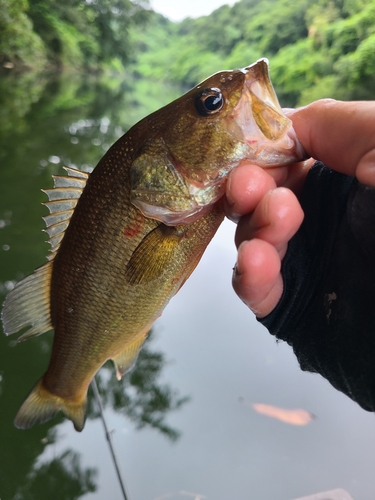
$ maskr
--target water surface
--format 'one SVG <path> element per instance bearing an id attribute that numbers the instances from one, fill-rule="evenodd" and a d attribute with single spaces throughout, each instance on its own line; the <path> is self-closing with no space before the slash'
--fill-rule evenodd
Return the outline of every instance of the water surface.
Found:
<path id="1" fill-rule="evenodd" d="M 338 487 L 347 489 L 355 500 L 372 500 L 374 496 L 375 426 L 374 416 L 334 389 L 320 376 L 301 372 L 290 348 L 283 343 L 277 344 L 231 290 L 231 272 L 236 257 L 233 243 L 234 225 L 226 221 L 209 247 L 196 271 L 158 321 L 134 371 L 119 384 L 109 363 L 102 369 L 98 380 L 105 408 L 105 413 L 131 500 L 181 500 L 189 498 L 219 500 L 251 498 L 259 500 L 287 500 Z M 0 301 L 15 282 L 43 263 L 48 250 L 41 217 L 48 211 L 40 204 L 47 199 L 40 189 L 52 187 L 51 174 L 63 173 L 61 165 L 74 165 L 85 170 L 93 167 L 109 146 L 138 119 L 179 95 L 180 89 L 130 79 L 80 79 L 69 76 L 57 80 L 27 75 L 14 81 L 3 78 L 0 84 Z M 83 433 L 76 433 L 71 423 L 61 416 L 27 431 L 14 429 L 13 419 L 22 401 L 45 369 L 48 362 L 52 337 L 50 333 L 16 345 L 13 338 L 0 337 L 0 500 L 122 499 L 95 402 L 90 398 L 89 417 Z M 316 416 L 307 426 L 295 426 L 255 413 L 252 403 L 263 403 L 283 408 L 301 408 Z"/>

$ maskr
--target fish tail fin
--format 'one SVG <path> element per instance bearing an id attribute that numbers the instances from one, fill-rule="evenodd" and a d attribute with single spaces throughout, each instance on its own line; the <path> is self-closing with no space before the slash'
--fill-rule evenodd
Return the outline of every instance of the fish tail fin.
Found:
<path id="1" fill-rule="evenodd" d="M 86 417 L 86 396 L 81 402 L 75 403 L 68 401 L 49 392 L 43 385 L 43 378 L 36 385 L 19 410 L 14 421 L 15 426 L 21 429 L 28 429 L 38 422 L 43 423 L 51 419 L 60 411 L 73 422 L 75 430 L 81 432 L 84 426 Z"/>

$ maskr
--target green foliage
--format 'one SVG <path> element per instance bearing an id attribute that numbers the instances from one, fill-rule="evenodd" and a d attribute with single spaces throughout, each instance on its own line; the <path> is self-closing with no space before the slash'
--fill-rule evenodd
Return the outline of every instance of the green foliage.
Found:
<path id="1" fill-rule="evenodd" d="M 347 99 L 364 98 L 375 98 L 375 53 L 374 46 L 375 24 L 375 0 L 297 0 L 293 2 L 286 0 L 241 0 L 232 7 L 223 6 L 208 16 L 195 19 L 186 19 L 180 23 L 171 23 L 160 16 L 152 16 L 146 33 L 132 32 L 132 37 L 141 48 L 131 66 L 139 75 L 155 79 L 163 79 L 192 86 L 213 72 L 248 65 L 261 57 L 269 57 L 271 66 L 271 76 L 282 105 L 293 106 L 324 97 Z"/>
<path id="2" fill-rule="evenodd" d="M 341 88 L 346 88 L 346 93 L 343 98 L 362 99 L 374 99 L 375 79 L 375 34 L 372 34 L 360 43 L 355 51 L 341 57 L 335 67 L 338 74 L 339 82 Z"/>
<path id="3" fill-rule="evenodd" d="M 200 46 L 210 53 L 217 54 L 229 54 L 237 42 L 241 40 L 242 36 L 242 27 L 236 22 L 232 22 L 228 23 L 228 18 L 230 18 L 231 10 L 229 6 L 225 5 L 216 10 L 209 17 L 202 17 L 194 20 L 188 19 L 182 22 L 178 34 L 188 33 L 191 39 L 195 41 L 195 47 Z"/>
<path id="4" fill-rule="evenodd" d="M 291 2 L 288 0 L 265 0 L 258 5 L 259 12 L 252 16 L 248 16 L 248 22 L 245 29 L 245 39 L 250 43 L 254 43 L 266 54 L 274 54 L 286 45 L 292 44 L 307 36 L 307 27 L 305 21 L 306 10 L 308 6 L 308 0 L 300 0 L 297 2 Z"/>
<path id="5" fill-rule="evenodd" d="M 218 54 L 207 52 L 202 52 L 198 58 L 194 45 L 187 43 L 175 56 L 170 62 L 170 73 L 173 80 L 183 82 L 189 86 L 193 86 L 204 78 L 220 69 L 222 65 L 222 58 Z"/>
<path id="6" fill-rule="evenodd" d="M 96 69 L 115 58 L 123 64 L 130 58 L 131 44 L 128 35 L 130 26 L 144 23 L 149 12 L 144 8 L 148 6 L 147 0 L 66 0 L 62 2 L 55 0 L 30 0 L 29 4 L 24 0 L 0 0 L 0 61 L 23 64 L 34 69 L 43 68 L 46 64 L 46 55 L 50 66 L 57 68 Z"/>
<path id="7" fill-rule="evenodd" d="M 34 68 L 45 65 L 46 56 L 53 67 L 90 71 L 98 70 L 116 73 L 130 72 L 151 82 L 173 82 L 189 88 L 218 70 L 247 66 L 262 56 L 270 58 L 272 79 L 282 103 L 291 106 L 326 96 L 349 99 L 373 97 L 375 67 L 374 54 L 375 14 L 375 0 L 240 0 L 232 6 L 224 5 L 210 15 L 175 23 L 147 9 L 147 0 L 29 0 L 0 0 L 0 65 L 9 62 Z"/>
<path id="8" fill-rule="evenodd" d="M 0 65 L 20 65 L 40 69 L 45 64 L 46 58 L 46 51 L 43 43 L 39 36 L 34 32 L 32 24 L 26 13 L 28 6 L 27 0 L 0 0 Z"/>
<path id="9" fill-rule="evenodd" d="M 305 38 L 295 44 L 287 46 L 278 52 L 272 60 L 271 71 L 271 75 L 277 93 L 283 106 L 291 106 L 298 102 L 299 96 L 302 91 L 313 86 L 326 72 L 330 65 L 328 55 L 322 50 L 314 51 L 311 39 Z"/>
<path id="10" fill-rule="evenodd" d="M 79 68 L 85 65 L 85 52 L 89 52 L 91 56 L 99 54 L 99 48 L 97 43 L 89 37 L 88 37 L 78 30 L 76 26 L 65 21 L 53 14 L 46 14 L 45 19 L 48 22 L 56 42 L 56 50 L 50 53 L 50 57 L 63 66 L 70 66 Z M 90 47 L 90 52 L 86 49 Z M 86 50 L 82 50 L 84 46 Z"/>
<path id="11" fill-rule="evenodd" d="M 263 56 L 262 52 L 257 48 L 250 44 L 242 40 L 237 44 L 228 56 L 225 61 L 225 69 L 229 69 L 240 68 L 250 65 L 250 64 Z"/>
<path id="12" fill-rule="evenodd" d="M 371 2 L 362 9 L 361 11 L 346 19 L 341 19 L 327 27 L 325 31 L 324 42 L 329 47 L 331 52 L 334 57 L 338 57 L 355 51 L 360 43 L 371 34 L 375 32 L 375 3 Z"/>

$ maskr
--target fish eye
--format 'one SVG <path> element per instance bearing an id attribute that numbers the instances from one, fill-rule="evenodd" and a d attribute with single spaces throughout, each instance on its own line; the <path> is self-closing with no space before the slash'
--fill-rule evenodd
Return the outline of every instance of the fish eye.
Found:
<path id="1" fill-rule="evenodd" d="M 196 110 L 203 116 L 209 116 L 214 114 L 220 111 L 224 104 L 224 100 L 223 96 L 221 92 L 218 88 L 211 88 L 202 90 L 196 97 L 195 102 Z"/>

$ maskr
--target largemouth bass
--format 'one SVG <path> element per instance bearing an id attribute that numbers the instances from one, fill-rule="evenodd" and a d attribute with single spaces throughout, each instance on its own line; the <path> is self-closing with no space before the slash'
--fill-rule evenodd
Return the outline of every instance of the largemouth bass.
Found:
<path id="1" fill-rule="evenodd" d="M 133 127 L 111 147 L 91 174 L 66 167 L 67 176 L 54 176 L 55 188 L 47 190 L 49 214 L 45 219 L 52 249 L 49 261 L 16 285 L 6 298 L 2 313 L 4 331 L 8 335 L 30 327 L 18 340 L 23 340 L 54 329 L 54 340 L 48 368 L 19 410 L 14 424 L 21 429 L 50 419 L 60 410 L 72 421 L 76 430 L 82 431 L 85 421 L 87 390 L 95 374 L 108 359 L 113 359 L 118 379 L 133 365 L 153 323 L 193 271 L 224 217 L 222 198 L 228 173 L 245 158 L 263 167 L 289 163 L 302 159 L 304 154 L 288 118 L 283 115 L 268 74 L 268 62 L 262 59 L 244 69 L 218 72 L 173 102 L 145 118 Z"/>

